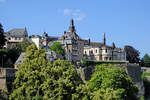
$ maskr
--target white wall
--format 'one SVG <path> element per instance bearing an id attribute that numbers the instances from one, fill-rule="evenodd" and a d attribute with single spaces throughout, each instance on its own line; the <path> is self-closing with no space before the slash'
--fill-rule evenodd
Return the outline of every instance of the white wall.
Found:
<path id="1" fill-rule="evenodd" d="M 40 40 L 38 37 L 33 37 L 35 38 L 31 38 L 32 42 L 34 42 L 39 50 Z"/>

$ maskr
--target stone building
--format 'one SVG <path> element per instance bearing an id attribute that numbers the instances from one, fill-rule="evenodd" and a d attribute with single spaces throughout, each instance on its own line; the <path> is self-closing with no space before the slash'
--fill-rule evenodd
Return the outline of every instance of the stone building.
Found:
<path id="1" fill-rule="evenodd" d="M 94 60 L 98 61 L 102 61 L 100 60 L 104 61 L 117 60 L 126 61 L 126 54 L 124 49 L 120 48 L 116 48 L 115 44 L 113 43 L 112 42 L 112 46 L 110 46 L 106 45 L 106 39 L 105 34 L 104 32 L 103 42 L 101 43 L 95 42 L 91 42 L 90 45 L 85 45 L 84 48 L 83 52 L 84 54 L 84 58 L 85 58 L 90 61 Z"/>
<path id="2" fill-rule="evenodd" d="M 53 36 L 47 36 L 49 35 L 45 32 L 41 35 L 43 36 L 37 35 L 33 35 L 29 37 L 30 40 L 36 44 L 39 49 L 39 47 L 40 45 L 48 50 L 50 46 L 52 46 L 54 42 L 60 42 L 65 50 L 65 57 L 68 61 L 73 62 L 81 62 L 83 58 L 86 58 L 88 60 L 95 60 L 99 61 L 101 60 L 105 61 L 112 60 L 126 60 L 126 54 L 123 48 L 117 48 L 113 42 L 111 47 L 106 44 L 106 40 L 105 33 L 103 37 L 103 41 L 102 43 L 98 42 L 91 42 L 90 39 L 84 40 L 86 39 L 81 39 L 79 35 L 77 33 L 75 28 L 74 21 L 75 20 L 71 19 L 70 24 L 68 31 L 64 31 L 64 33 L 61 37 Z M 24 29 L 14 29 L 8 32 L 6 36 L 8 40 L 8 43 L 6 44 L 13 43 L 17 43 L 23 41 L 24 38 L 28 36 L 26 28 Z"/>
<path id="3" fill-rule="evenodd" d="M 6 39 L 7 39 L 6 43 L 4 47 L 9 48 L 10 48 L 14 45 L 15 45 L 20 42 L 21 42 L 26 38 L 28 37 L 28 33 L 26 28 L 22 29 L 24 28 L 15 28 L 17 29 L 13 29 L 7 32 L 5 32 Z"/>
<path id="4" fill-rule="evenodd" d="M 83 48 L 85 44 L 88 44 L 88 40 L 84 40 L 80 38 L 76 32 L 76 29 L 75 28 L 73 19 L 71 19 L 69 28 L 67 32 L 65 31 L 63 36 L 62 36 L 56 41 L 59 42 L 62 44 L 63 44 L 66 54 L 66 58 L 68 61 L 75 62 L 80 62 L 82 60 L 83 56 Z"/>

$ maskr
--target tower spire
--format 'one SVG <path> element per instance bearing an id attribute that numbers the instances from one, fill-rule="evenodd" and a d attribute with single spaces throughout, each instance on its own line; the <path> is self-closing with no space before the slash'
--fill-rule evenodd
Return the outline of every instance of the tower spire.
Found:
<path id="1" fill-rule="evenodd" d="M 70 21 L 70 23 L 69 30 L 67 31 L 71 32 L 75 32 L 75 29 L 73 17 Z"/>
<path id="2" fill-rule="evenodd" d="M 70 26 L 74 26 L 74 22 L 73 17 L 70 22 Z"/>
<path id="3" fill-rule="evenodd" d="M 105 33 L 104 31 L 103 40 L 103 44 L 106 45 L 106 40 Z"/>
<path id="4" fill-rule="evenodd" d="M 113 49 L 116 48 L 115 43 L 113 41 L 112 46 Z"/>

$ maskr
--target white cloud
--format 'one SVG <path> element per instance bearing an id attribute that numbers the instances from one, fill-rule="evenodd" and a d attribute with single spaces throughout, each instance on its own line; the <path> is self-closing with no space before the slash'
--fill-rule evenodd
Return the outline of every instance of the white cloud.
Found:
<path id="1" fill-rule="evenodd" d="M 64 9 L 63 12 L 64 15 L 67 16 L 73 17 L 76 21 L 80 21 L 84 19 L 86 17 L 85 13 L 84 13 L 79 9 L 74 10 L 70 9 L 66 8 L 68 9 Z"/>
<path id="2" fill-rule="evenodd" d="M 5 2 L 7 0 L 0 0 L 0 2 Z"/>
<path id="3" fill-rule="evenodd" d="M 71 9 L 64 9 L 63 13 L 65 14 L 63 15 L 71 15 L 72 11 Z"/>

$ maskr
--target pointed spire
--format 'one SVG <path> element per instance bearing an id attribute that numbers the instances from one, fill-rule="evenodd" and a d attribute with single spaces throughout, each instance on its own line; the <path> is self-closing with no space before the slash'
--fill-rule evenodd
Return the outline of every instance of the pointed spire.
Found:
<path id="1" fill-rule="evenodd" d="M 112 46 L 113 49 L 116 48 L 115 43 L 113 41 Z"/>
<path id="2" fill-rule="evenodd" d="M 25 26 L 25 30 L 24 33 L 25 37 L 28 37 L 28 33 L 26 28 Z"/>
<path id="3" fill-rule="evenodd" d="M 74 20 L 72 19 L 71 18 L 69 29 L 68 31 L 71 32 L 75 32 Z"/>
<path id="4" fill-rule="evenodd" d="M 73 17 L 70 22 L 70 26 L 74 26 L 74 22 Z"/>
<path id="5" fill-rule="evenodd" d="M 103 40 L 103 44 L 106 45 L 106 40 L 105 33 L 104 31 Z"/>

